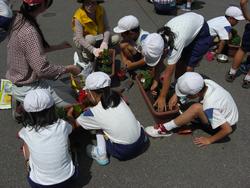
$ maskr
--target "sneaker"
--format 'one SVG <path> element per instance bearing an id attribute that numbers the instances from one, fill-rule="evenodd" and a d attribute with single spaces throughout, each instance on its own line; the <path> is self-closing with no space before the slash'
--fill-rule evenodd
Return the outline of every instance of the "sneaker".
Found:
<path id="1" fill-rule="evenodd" d="M 92 145 L 87 145 L 86 150 L 88 156 L 93 159 L 96 160 L 96 161 L 99 165 L 104 166 L 108 164 L 109 162 L 109 160 L 106 154 L 104 154 L 100 155 L 98 151 L 98 148 L 96 146 Z"/>
<path id="2" fill-rule="evenodd" d="M 249 89 L 250 87 L 250 81 L 246 80 L 244 80 L 243 79 L 242 88 Z"/>
<path id="3" fill-rule="evenodd" d="M 230 74 L 230 72 L 228 72 L 225 76 L 226 81 L 229 82 L 233 82 L 235 79 L 235 75 L 234 74 Z"/>
<path id="4" fill-rule="evenodd" d="M 171 131 L 167 131 L 165 127 L 164 128 L 163 124 L 157 124 L 154 126 L 150 126 L 145 128 L 145 131 L 149 136 L 157 138 L 158 137 L 167 137 L 172 135 L 173 133 Z"/>

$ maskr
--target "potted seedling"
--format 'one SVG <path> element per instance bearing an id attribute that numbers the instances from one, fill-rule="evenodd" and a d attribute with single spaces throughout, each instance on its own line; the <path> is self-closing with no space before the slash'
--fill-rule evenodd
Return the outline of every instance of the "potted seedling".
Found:
<path id="1" fill-rule="evenodd" d="M 159 94 L 161 89 L 161 85 L 160 83 L 158 84 L 157 93 L 156 95 L 152 95 L 152 93 L 150 90 L 153 80 L 152 74 L 149 72 L 151 71 L 145 72 L 144 71 L 142 72 L 136 76 L 136 82 L 143 97 L 147 106 L 148 106 L 149 110 L 153 117 L 156 123 L 160 123 L 168 121 L 176 117 L 179 113 L 179 109 L 177 108 L 173 110 L 169 110 L 162 112 L 158 112 L 156 108 L 154 106 L 155 101 L 157 98 Z M 168 97 L 166 97 L 166 101 L 168 101 L 170 97 L 170 93 Z"/>
<path id="2" fill-rule="evenodd" d="M 115 51 L 112 49 L 104 49 L 99 58 L 96 59 L 96 71 L 101 71 L 107 74 L 111 77 L 114 75 L 115 71 Z"/>

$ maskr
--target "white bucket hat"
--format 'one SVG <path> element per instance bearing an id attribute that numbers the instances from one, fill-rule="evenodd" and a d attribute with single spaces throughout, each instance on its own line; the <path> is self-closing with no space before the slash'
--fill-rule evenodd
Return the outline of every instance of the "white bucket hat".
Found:
<path id="1" fill-rule="evenodd" d="M 118 22 L 118 25 L 112 30 L 116 33 L 122 33 L 136 28 L 139 27 L 139 23 L 138 19 L 135 16 L 131 15 L 127 15 L 129 16 L 125 16 L 121 18 Z"/>
<path id="2" fill-rule="evenodd" d="M 143 40 L 142 45 L 142 53 L 144 57 L 144 59 L 147 65 L 152 67 L 157 65 L 157 64 L 160 60 L 163 53 L 164 47 L 164 41 L 161 35 L 157 33 L 152 33 L 147 36 L 145 40 Z"/>
<path id="3" fill-rule="evenodd" d="M 44 89 L 35 89 L 37 90 L 32 90 L 28 92 L 24 99 L 24 108 L 26 112 L 38 112 L 51 107 L 54 105 L 54 100 L 52 96 L 51 95 L 48 90 Z"/>
<path id="4" fill-rule="evenodd" d="M 175 88 L 175 92 L 178 97 L 184 97 L 188 95 L 194 95 L 201 91 L 204 86 L 204 80 L 201 75 L 195 72 L 187 72 L 182 75 L 182 76 L 178 78 Z"/>
<path id="5" fill-rule="evenodd" d="M 235 19 L 240 21 L 241 20 L 245 20 L 245 17 L 244 17 L 241 9 L 235 6 L 231 6 L 227 8 L 225 12 L 225 15 L 228 16 L 235 18 Z"/>
<path id="6" fill-rule="evenodd" d="M 85 85 L 85 89 L 91 90 L 95 90 L 103 88 L 110 86 L 111 82 L 111 80 L 109 76 L 105 73 L 101 72 L 94 72 L 87 76 L 89 77 L 86 78 Z"/>

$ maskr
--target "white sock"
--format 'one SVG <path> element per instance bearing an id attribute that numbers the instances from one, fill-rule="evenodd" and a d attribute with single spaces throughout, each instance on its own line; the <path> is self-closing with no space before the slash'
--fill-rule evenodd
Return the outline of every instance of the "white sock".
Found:
<path id="1" fill-rule="evenodd" d="M 167 130 L 169 131 L 173 129 L 179 127 L 175 124 L 174 120 L 171 121 L 163 124 L 163 125 L 166 129 Z"/>
<path id="2" fill-rule="evenodd" d="M 238 70 L 236 70 L 232 68 L 230 68 L 230 72 L 229 73 L 233 75 L 235 75 L 237 71 Z"/>
<path id="3" fill-rule="evenodd" d="M 250 81 L 250 74 L 247 74 L 244 79 L 245 80 Z"/>
<path id="4" fill-rule="evenodd" d="M 97 142 L 97 146 L 99 154 L 102 155 L 106 154 L 106 144 L 103 134 L 98 134 L 97 132 L 96 136 Z"/>
<path id="5" fill-rule="evenodd" d="M 186 6 L 187 8 L 191 8 L 191 2 L 187 2 Z"/>

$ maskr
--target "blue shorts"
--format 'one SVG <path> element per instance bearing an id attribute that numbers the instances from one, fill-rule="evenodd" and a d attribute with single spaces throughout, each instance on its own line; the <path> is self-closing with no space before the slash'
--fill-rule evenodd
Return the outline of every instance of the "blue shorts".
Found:
<path id="1" fill-rule="evenodd" d="M 187 64 L 187 66 L 194 67 L 195 67 L 202 58 L 213 44 L 213 38 L 210 34 L 209 29 L 209 27 L 206 21 L 205 21 L 201 29 L 198 34 L 195 38 L 188 46 L 184 48 L 182 54 L 182 58 Z"/>
<path id="2" fill-rule="evenodd" d="M 35 182 L 31 180 L 29 176 L 27 177 L 28 181 L 29 184 L 31 188 L 65 188 L 72 187 L 73 182 L 75 177 L 75 174 L 68 179 L 60 183 L 52 185 L 43 185 L 36 183 Z"/>
<path id="3" fill-rule="evenodd" d="M 144 131 L 142 127 L 141 129 L 141 133 L 139 138 L 135 143 L 127 145 L 119 144 L 111 142 L 108 138 L 108 140 L 106 140 L 106 143 L 107 153 L 112 156 L 118 159 L 119 160 L 123 160 L 121 161 L 128 160 L 134 158 L 139 155 L 145 151 L 149 143 L 149 140 Z"/>
<path id="4" fill-rule="evenodd" d="M 242 39 L 241 48 L 246 52 L 250 52 L 250 23 L 247 23 L 245 26 L 245 28 Z"/>
<path id="5" fill-rule="evenodd" d="M 4 30 L 8 30 L 10 25 L 12 21 L 12 18 L 4 17 L 5 16 L 0 16 L 0 28 L 3 28 Z"/>

